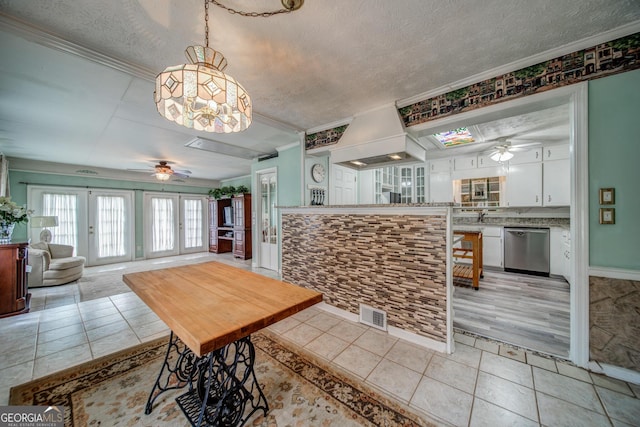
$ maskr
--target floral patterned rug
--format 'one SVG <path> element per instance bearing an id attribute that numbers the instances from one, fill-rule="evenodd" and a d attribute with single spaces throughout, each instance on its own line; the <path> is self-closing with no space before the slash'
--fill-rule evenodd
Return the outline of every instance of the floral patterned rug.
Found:
<path id="1" fill-rule="evenodd" d="M 266 331 L 251 335 L 256 351 L 255 371 L 270 407 L 266 417 L 259 411 L 246 422 L 248 426 L 396 426 L 426 426 L 435 425 L 414 413 L 401 403 L 385 397 L 343 373 L 336 372 L 325 363 L 283 341 L 274 334 Z M 144 415 L 144 406 L 163 359 L 168 339 L 164 338 L 140 345 L 15 387 L 11 389 L 10 405 L 63 405 L 65 409 L 65 426 L 190 426 L 174 398 L 184 393 L 184 389 L 168 391 L 158 398 L 150 415 Z"/>

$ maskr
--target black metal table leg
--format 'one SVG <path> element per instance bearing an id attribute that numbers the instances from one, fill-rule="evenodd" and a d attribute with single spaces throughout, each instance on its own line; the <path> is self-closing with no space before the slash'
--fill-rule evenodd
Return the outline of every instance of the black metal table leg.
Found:
<path id="1" fill-rule="evenodd" d="M 198 359 L 190 349 L 180 341 L 178 337 L 171 332 L 164 360 L 162 366 L 155 383 L 151 391 L 145 407 L 145 414 L 150 414 L 152 410 L 153 404 L 158 396 L 166 391 L 174 389 L 182 388 L 188 384 L 191 386 L 192 381 L 197 371 L 196 367 Z M 174 351 L 177 356 L 174 366 L 170 365 L 170 356 Z M 170 386 L 172 378 L 175 378 L 175 382 Z"/>
<path id="2" fill-rule="evenodd" d="M 199 427 L 203 425 L 224 426 L 241 426 L 256 412 L 260 410 L 266 415 L 268 411 L 268 404 L 256 378 L 254 369 L 255 355 L 255 350 L 249 336 L 245 337 L 207 355 L 208 363 L 199 363 L 197 383 L 195 390 L 191 390 L 175 399 L 194 427 Z"/>
<path id="3" fill-rule="evenodd" d="M 189 390 L 175 399 L 193 427 L 210 426 L 241 426 L 257 411 L 262 410 L 265 416 L 269 410 L 267 400 L 259 385 L 254 371 L 255 351 L 249 335 L 202 357 L 197 357 L 172 331 L 163 364 L 148 399 L 145 409 L 145 414 L 150 414 L 154 403 L 158 396 L 166 391 L 189 386 Z M 176 356 L 175 363 L 171 362 L 174 352 Z"/>

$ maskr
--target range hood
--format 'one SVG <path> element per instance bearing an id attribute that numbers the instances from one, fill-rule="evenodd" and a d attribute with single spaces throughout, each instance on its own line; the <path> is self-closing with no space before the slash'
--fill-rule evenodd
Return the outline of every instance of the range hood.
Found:
<path id="1" fill-rule="evenodd" d="M 392 104 L 355 116 L 338 142 L 329 148 L 331 163 L 338 164 L 354 169 L 363 170 L 420 161 L 425 161 L 426 150 L 417 143 L 413 137 L 406 133 L 402 122 L 395 105 Z"/>

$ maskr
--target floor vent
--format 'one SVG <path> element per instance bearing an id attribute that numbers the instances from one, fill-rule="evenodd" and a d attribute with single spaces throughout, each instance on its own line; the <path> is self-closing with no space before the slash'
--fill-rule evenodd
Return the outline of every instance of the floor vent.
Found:
<path id="1" fill-rule="evenodd" d="M 387 317 L 386 312 L 374 308 L 360 303 L 360 311 L 359 322 L 385 331 L 387 330 Z"/>

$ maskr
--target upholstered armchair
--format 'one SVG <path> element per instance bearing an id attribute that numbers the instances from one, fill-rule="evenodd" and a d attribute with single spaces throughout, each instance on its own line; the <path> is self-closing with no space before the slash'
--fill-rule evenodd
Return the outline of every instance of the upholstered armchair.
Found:
<path id="1" fill-rule="evenodd" d="M 85 262 L 85 258 L 81 256 L 73 256 L 73 246 L 42 242 L 31 244 L 28 250 L 28 263 L 31 267 L 31 271 L 28 275 L 28 288 L 37 287 L 60 285 L 68 283 L 82 277 Z"/>

